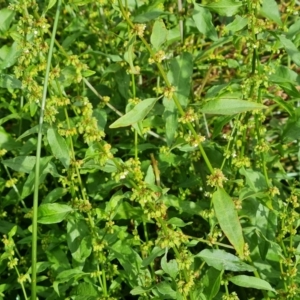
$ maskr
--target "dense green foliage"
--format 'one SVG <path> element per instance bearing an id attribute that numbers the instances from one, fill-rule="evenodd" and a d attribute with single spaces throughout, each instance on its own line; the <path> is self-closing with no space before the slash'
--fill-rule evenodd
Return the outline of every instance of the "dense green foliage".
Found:
<path id="1" fill-rule="evenodd" d="M 252 0 L 183 1 L 167 0 L 82 0 L 60 1 L 11 0 L 9 4 L 2 0 L 0 14 L 0 234 L 0 299 L 72 299 L 76 300 L 117 299 L 175 299 L 179 300 L 242 299 L 299 299 L 299 266 L 300 256 L 299 211 L 300 79 L 298 75 L 300 63 L 300 23 L 296 1 Z"/>

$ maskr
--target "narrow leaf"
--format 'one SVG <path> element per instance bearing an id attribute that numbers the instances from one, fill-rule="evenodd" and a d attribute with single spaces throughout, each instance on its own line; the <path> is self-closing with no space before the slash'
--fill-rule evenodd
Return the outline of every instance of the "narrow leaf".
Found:
<path id="1" fill-rule="evenodd" d="M 244 249 L 244 241 L 241 224 L 239 220 L 238 215 L 233 202 L 231 198 L 224 189 L 218 188 L 216 192 L 213 193 L 212 199 L 216 216 L 219 222 L 221 228 L 224 233 L 241 258 L 245 255 L 243 253 Z"/>
<path id="2" fill-rule="evenodd" d="M 117 120 L 112 124 L 111 123 L 110 128 L 116 128 L 129 126 L 143 120 L 146 116 L 151 110 L 154 106 L 155 104 L 158 99 L 156 98 L 150 98 L 145 100 L 144 100 L 136 105 L 133 109 Z"/>
<path id="3" fill-rule="evenodd" d="M 68 146 L 66 142 L 62 136 L 60 136 L 57 130 L 51 127 L 47 131 L 47 138 L 54 157 L 58 158 L 67 170 L 68 169 L 70 164 L 70 156 Z"/>
<path id="4" fill-rule="evenodd" d="M 275 291 L 268 282 L 262 279 L 251 276 L 243 275 L 239 275 L 237 276 L 236 276 L 229 278 L 229 282 L 230 281 L 236 285 L 243 287 L 249 288 L 253 288 L 262 290 L 266 290 L 275 292 Z"/>
<path id="5" fill-rule="evenodd" d="M 58 223 L 64 220 L 68 214 L 72 211 L 73 211 L 72 207 L 69 206 L 64 204 L 54 203 L 48 203 L 46 204 L 42 204 L 38 209 L 38 223 L 45 224 L 51 224 Z"/>
<path id="6" fill-rule="evenodd" d="M 267 107 L 259 103 L 242 100 L 226 99 L 215 99 L 217 100 L 212 100 L 205 103 L 202 108 L 201 110 L 203 113 L 210 114 L 227 115 L 231 115 L 253 110 L 263 109 L 267 108 Z"/>

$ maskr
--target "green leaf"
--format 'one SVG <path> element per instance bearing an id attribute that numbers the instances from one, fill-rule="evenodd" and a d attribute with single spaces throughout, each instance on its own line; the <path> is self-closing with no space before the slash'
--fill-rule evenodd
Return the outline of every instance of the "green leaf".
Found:
<path id="1" fill-rule="evenodd" d="M 41 204 L 39 208 L 38 209 L 38 223 L 43 224 L 51 224 L 58 223 L 64 220 L 69 213 L 73 211 L 73 208 L 69 206 L 64 204 L 54 203 L 48 203 L 46 204 Z"/>
<path id="2" fill-rule="evenodd" d="M 214 26 L 212 22 L 212 18 L 211 14 L 209 10 L 200 6 L 201 5 L 194 4 L 194 8 L 193 19 L 199 32 L 206 36 L 212 40 L 214 41 L 218 40 L 218 36 Z"/>
<path id="3" fill-rule="evenodd" d="M 5 33 L 9 28 L 14 17 L 15 13 L 14 11 L 10 9 L 5 8 L 0 10 L 0 31 L 1 33 Z"/>
<path id="4" fill-rule="evenodd" d="M 172 206 L 178 209 L 180 212 L 181 213 L 183 212 L 192 215 L 200 215 L 202 208 L 199 203 L 198 203 L 191 201 L 183 201 L 174 196 L 170 195 L 168 195 L 162 197 L 164 204 L 168 206 L 166 207 Z"/>
<path id="5" fill-rule="evenodd" d="M 230 253 L 228 253 L 223 250 L 205 249 L 200 252 L 195 256 L 201 258 L 210 266 L 220 271 L 225 270 L 236 272 L 246 271 L 248 272 L 252 272 L 256 270 L 254 267 L 245 263 L 240 259 L 236 256 Z"/>
<path id="6" fill-rule="evenodd" d="M 228 32 L 234 33 L 243 29 L 248 23 L 248 19 L 244 17 L 242 17 L 238 15 L 236 15 L 234 21 L 230 23 L 225 27 Z"/>
<path id="7" fill-rule="evenodd" d="M 33 191 L 35 180 L 35 170 L 33 169 L 29 174 L 26 181 L 25 182 L 22 189 L 21 198 L 23 199 L 30 195 Z M 47 173 L 49 173 L 47 168 L 52 158 L 52 156 L 45 156 L 47 157 L 42 157 L 40 160 L 40 169 L 39 184 L 43 183 L 46 177 Z"/>
<path id="8" fill-rule="evenodd" d="M 191 88 L 191 81 L 193 70 L 193 57 L 189 52 L 185 52 L 178 56 L 170 60 L 169 69 L 167 76 L 172 86 L 174 86 L 176 90 L 175 93 L 180 103 L 184 107 L 186 107 L 188 103 L 188 98 L 190 94 Z"/>
<path id="9" fill-rule="evenodd" d="M 269 291 L 276 292 L 271 286 L 268 282 L 262 279 L 251 276 L 243 275 L 239 275 L 229 278 L 229 281 L 233 283 L 238 286 L 249 288 L 253 288 L 261 290 L 265 290 Z"/>
<path id="10" fill-rule="evenodd" d="M 259 204 L 256 215 L 255 222 L 256 227 L 258 228 L 265 238 L 259 240 L 259 241 L 258 245 L 260 254 L 263 260 L 265 260 L 268 251 L 270 247 L 270 242 L 269 244 L 268 240 L 273 241 L 277 240 L 276 239 L 277 222 L 277 218 L 276 214 L 265 206 L 261 204 Z"/>
<path id="11" fill-rule="evenodd" d="M 12 119 L 20 119 L 20 115 L 16 113 L 12 113 L 14 114 L 10 114 L 6 116 L 5 117 L 0 119 L 0 125 L 1 125 L 6 122 Z"/>
<path id="12" fill-rule="evenodd" d="M 295 118 L 289 118 L 284 127 L 282 137 L 283 135 L 283 140 L 285 143 L 294 141 L 295 140 L 299 140 L 300 138 L 300 120 L 298 116 L 293 117 Z"/>
<path id="13" fill-rule="evenodd" d="M 155 98 L 151 98 L 143 100 L 139 103 L 131 110 L 123 116 L 121 117 L 108 127 L 112 128 L 116 128 L 129 126 L 138 122 L 142 121 L 151 110 L 154 106 L 156 102 L 159 99 Z"/>
<path id="14" fill-rule="evenodd" d="M 180 227 L 184 227 L 193 223 L 194 222 L 190 222 L 186 223 L 182 220 L 180 218 L 174 217 L 170 219 L 167 222 L 167 224 L 176 225 L 174 226 Z"/>
<path id="15" fill-rule="evenodd" d="M 275 22 L 279 25 L 282 25 L 282 23 L 278 6 L 275 0 L 263 0 L 262 6 L 260 12 L 263 16 Z"/>
<path id="16" fill-rule="evenodd" d="M 226 99 L 217 99 L 215 100 L 211 100 L 205 103 L 202 108 L 201 111 L 206 114 L 228 115 L 231 115 L 253 110 L 263 109 L 267 108 L 267 107 L 259 103 L 242 100 Z"/>
<path id="17" fill-rule="evenodd" d="M 153 288 L 151 287 L 144 287 L 138 286 L 136 287 L 130 291 L 130 294 L 133 295 L 138 295 L 143 294 L 151 290 Z"/>
<path id="18" fill-rule="evenodd" d="M 6 166 L 18 172 L 30 173 L 34 166 L 36 161 L 36 157 L 34 156 L 18 156 L 16 157 L 11 159 L 3 160 L 2 163 Z"/>
<path id="19" fill-rule="evenodd" d="M 59 135 L 58 130 L 51 127 L 47 131 L 47 136 L 48 142 L 54 156 L 55 157 L 60 160 L 66 169 L 68 169 L 71 161 L 68 146 L 66 142 L 63 137 Z"/>
<path id="20" fill-rule="evenodd" d="M 207 296 L 207 300 L 212 300 L 216 296 L 219 291 L 221 283 L 221 280 L 223 272 L 212 267 L 210 267 L 208 271 L 206 273 L 203 279 L 204 292 Z"/>
<path id="21" fill-rule="evenodd" d="M 179 272 L 178 265 L 175 259 L 173 259 L 168 262 L 167 261 L 167 252 L 164 257 L 161 260 L 161 266 L 164 272 L 171 276 L 174 280 L 176 278 Z"/>
<path id="22" fill-rule="evenodd" d="M 57 200 L 62 198 L 68 192 L 67 188 L 63 188 L 59 187 L 50 191 L 47 195 L 42 201 L 44 203 L 51 203 L 56 201 Z"/>
<path id="23" fill-rule="evenodd" d="M 165 26 L 164 21 L 161 19 L 155 21 L 152 29 L 152 33 L 150 39 L 152 46 L 153 44 L 154 49 L 156 49 L 158 50 L 163 43 L 167 40 L 168 31 Z"/>
<path id="24" fill-rule="evenodd" d="M 92 245 L 91 240 L 90 231 L 84 220 L 82 220 L 70 219 L 67 224 L 67 238 L 68 248 L 70 249 L 73 259 L 77 262 L 83 262 L 90 256 L 92 249 Z"/>
<path id="25" fill-rule="evenodd" d="M 12 89 L 20 89 L 22 88 L 22 84 L 21 81 L 16 78 L 15 77 L 14 75 L 6 74 L 0 74 L 0 86 L 1 88 Z"/>
<path id="26" fill-rule="evenodd" d="M 231 198 L 224 189 L 219 188 L 213 193 L 212 200 L 216 216 L 222 230 L 239 255 L 240 257 L 244 257 L 244 241 L 242 229 L 235 206 Z"/>
<path id="27" fill-rule="evenodd" d="M 20 55 L 22 50 L 21 50 L 16 42 L 15 42 L 10 46 L 4 45 L 0 50 L 0 70 L 3 70 L 10 67 L 15 64 L 15 63 Z"/>
<path id="28" fill-rule="evenodd" d="M 300 66 L 300 53 L 298 49 L 292 41 L 288 39 L 283 35 L 282 34 L 279 38 L 287 53 L 294 62 L 299 66 Z"/>
<path id="29" fill-rule="evenodd" d="M 160 248 L 160 247 L 155 246 L 152 250 L 149 256 L 143 260 L 142 264 L 142 268 L 143 266 L 144 268 L 148 266 L 148 265 L 154 261 L 154 259 L 160 256 L 165 253 L 165 250 Z"/>
<path id="30" fill-rule="evenodd" d="M 249 187 L 255 192 L 264 191 L 267 189 L 266 179 L 265 178 L 260 172 L 254 171 L 251 169 L 247 169 L 241 168 L 240 170 L 240 174 L 244 175 L 246 178 L 246 182 Z"/>
<path id="31" fill-rule="evenodd" d="M 170 100 L 165 97 L 163 99 L 163 104 L 165 108 L 165 110 L 163 114 L 163 118 L 165 121 L 165 130 L 166 138 L 168 146 L 171 146 L 174 140 L 176 132 L 178 125 L 178 116 L 176 107 L 174 101 Z"/>
<path id="32" fill-rule="evenodd" d="M 47 8 L 47 12 L 49 10 L 56 4 L 57 0 L 49 0 L 49 1 Z"/>
<path id="33" fill-rule="evenodd" d="M 156 287 L 155 287 L 159 293 L 163 295 L 167 295 L 168 297 L 168 299 L 176 299 L 176 292 L 172 289 L 171 284 L 165 281 L 162 282 L 156 285 Z M 170 297 L 172 298 L 169 298 Z"/>
<path id="34" fill-rule="evenodd" d="M 213 2 L 209 4 L 203 5 L 202 6 L 206 7 L 212 11 L 213 11 L 222 16 L 232 16 L 237 13 L 240 8 L 243 4 L 234 0 L 218 0 L 220 1 Z"/>
<path id="35" fill-rule="evenodd" d="M 118 211 L 118 209 L 121 204 L 124 197 L 124 196 L 121 190 L 117 191 L 106 204 L 105 211 L 106 215 L 110 218 L 111 221 L 114 218 Z"/>

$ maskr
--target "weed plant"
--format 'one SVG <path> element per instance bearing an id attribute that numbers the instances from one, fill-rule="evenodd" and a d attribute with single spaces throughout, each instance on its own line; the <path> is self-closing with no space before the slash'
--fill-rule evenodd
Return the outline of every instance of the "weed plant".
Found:
<path id="1" fill-rule="evenodd" d="M 0 299 L 69 299 L 80 300 L 157 299 L 198 300 L 223 299 L 300 299 L 299 168 L 300 111 L 299 106 L 300 26 L 298 1 L 252 0 L 221 0 L 215 1 L 177 0 L 48 0 L 0 0 L 0 193 Z"/>

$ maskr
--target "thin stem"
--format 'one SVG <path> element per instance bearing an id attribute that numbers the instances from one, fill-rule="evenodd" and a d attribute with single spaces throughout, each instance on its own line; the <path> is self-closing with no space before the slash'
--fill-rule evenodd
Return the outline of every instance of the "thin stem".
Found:
<path id="1" fill-rule="evenodd" d="M 58 0 L 56 13 L 54 21 L 53 29 L 51 37 L 49 50 L 45 75 L 44 82 L 43 92 L 41 104 L 39 123 L 39 127 L 37 145 L 36 155 L 35 176 L 34 193 L 33 206 L 32 229 L 32 258 L 31 267 L 32 271 L 31 284 L 31 300 L 37 300 L 36 296 L 37 292 L 36 290 L 37 266 L 37 232 L 38 228 L 37 221 L 38 205 L 39 195 L 40 161 L 41 156 L 42 138 L 42 128 L 43 124 L 47 93 L 49 76 L 52 57 L 53 53 L 55 38 L 60 13 L 61 5 L 61 0 Z"/>
<path id="2" fill-rule="evenodd" d="M 165 83 L 168 88 L 169 88 L 173 87 L 168 79 L 166 74 L 161 63 L 157 62 L 156 61 L 156 65 Z M 200 144 L 198 145 L 199 149 L 202 156 L 210 172 L 213 173 L 214 171 L 212 166 L 210 162 L 202 145 Z M 125 20 L 131 28 L 134 28 L 134 25 L 128 16 L 128 15 L 124 9 L 123 5 L 121 0 L 118 0 L 119 7 Z M 175 93 L 174 93 L 172 98 L 181 116 L 185 116 L 185 112 L 182 107 Z M 151 57 L 154 57 L 154 53 L 151 47 L 148 43 L 143 36 L 139 36 L 144 45 L 147 49 L 148 50 Z M 190 122 L 185 123 L 190 131 L 191 131 L 195 138 L 198 138 L 198 135 L 193 126 Z"/>

